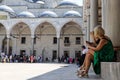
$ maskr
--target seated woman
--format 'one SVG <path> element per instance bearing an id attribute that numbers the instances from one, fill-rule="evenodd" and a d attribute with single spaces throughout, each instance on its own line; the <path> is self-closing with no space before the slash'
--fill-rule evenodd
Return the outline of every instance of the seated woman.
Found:
<path id="1" fill-rule="evenodd" d="M 95 27 L 94 30 L 94 35 L 95 39 L 98 39 L 99 41 L 96 45 L 96 46 L 91 45 L 91 43 L 87 42 L 86 41 L 86 45 L 87 45 L 89 49 L 87 53 L 83 64 L 80 68 L 78 75 L 79 77 L 83 77 L 88 76 L 88 72 L 92 61 L 93 63 L 93 68 L 96 74 L 100 74 L 100 70 L 101 72 L 100 67 L 100 62 L 109 62 L 113 61 L 114 56 L 114 52 L 112 43 L 110 39 L 110 37 L 109 39 L 106 35 L 105 37 L 105 32 L 103 28 L 99 25 Z"/>

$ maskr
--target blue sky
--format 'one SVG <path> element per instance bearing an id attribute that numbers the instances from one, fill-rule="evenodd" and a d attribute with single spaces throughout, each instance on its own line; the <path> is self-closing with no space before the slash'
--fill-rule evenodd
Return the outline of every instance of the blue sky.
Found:
<path id="1" fill-rule="evenodd" d="M 83 0 L 71 0 L 69 1 L 74 1 L 80 5 L 82 6 L 83 4 Z"/>

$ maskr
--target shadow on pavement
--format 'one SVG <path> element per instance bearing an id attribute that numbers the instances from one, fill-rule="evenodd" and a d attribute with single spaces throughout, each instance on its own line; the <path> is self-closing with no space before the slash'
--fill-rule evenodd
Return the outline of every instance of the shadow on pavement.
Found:
<path id="1" fill-rule="evenodd" d="M 61 66 L 61 68 L 54 70 L 50 72 L 46 73 L 42 75 L 37 76 L 29 79 L 27 80 L 101 80 L 99 75 L 95 75 L 93 71 L 91 69 L 89 73 L 89 78 L 80 78 L 76 76 L 76 74 L 77 66 L 75 65 L 69 65 L 67 66 Z"/>

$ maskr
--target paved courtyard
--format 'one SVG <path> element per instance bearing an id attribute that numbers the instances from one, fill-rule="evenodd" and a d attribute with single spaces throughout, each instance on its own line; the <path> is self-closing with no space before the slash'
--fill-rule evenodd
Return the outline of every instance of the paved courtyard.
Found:
<path id="1" fill-rule="evenodd" d="M 99 76 L 97 76 L 93 73 L 92 68 L 89 73 L 89 78 L 78 78 L 76 75 L 77 66 L 74 64 L 65 64 L 49 63 L 34 63 L 32 64 L 28 63 L 0 63 L 0 80 L 100 80 Z"/>

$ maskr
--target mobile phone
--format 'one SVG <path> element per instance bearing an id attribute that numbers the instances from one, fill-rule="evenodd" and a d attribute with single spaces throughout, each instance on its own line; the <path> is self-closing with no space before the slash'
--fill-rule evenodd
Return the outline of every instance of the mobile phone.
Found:
<path id="1" fill-rule="evenodd" d="M 90 42 L 88 41 L 85 42 L 90 44 Z"/>

